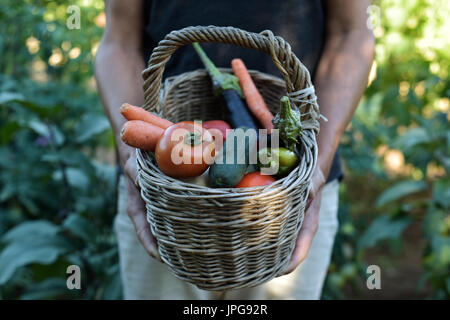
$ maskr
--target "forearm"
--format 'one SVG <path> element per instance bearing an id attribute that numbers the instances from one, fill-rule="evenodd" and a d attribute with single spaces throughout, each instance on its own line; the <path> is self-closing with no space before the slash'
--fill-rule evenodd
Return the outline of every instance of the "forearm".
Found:
<path id="1" fill-rule="evenodd" d="M 132 149 L 125 145 L 120 138 L 120 131 L 125 120 L 121 115 L 119 111 L 121 105 L 126 102 L 136 105 L 142 105 L 144 102 L 144 98 L 141 73 L 145 66 L 143 58 L 138 50 L 126 49 L 116 44 L 112 43 L 102 42 L 97 52 L 95 67 L 95 73 L 102 103 L 106 113 L 110 121 L 116 138 L 116 142 L 120 152 L 121 157 L 125 157 Z M 123 164 L 126 159 L 120 159 Z"/>
<path id="2" fill-rule="evenodd" d="M 318 137 L 318 165 L 326 178 L 328 176 L 332 161 L 342 135 L 346 127 L 350 121 L 367 84 L 367 80 L 373 58 L 374 40 L 369 30 L 354 30 L 345 33 L 330 35 L 326 41 L 323 54 L 318 66 L 315 82 L 316 91 L 321 113 L 327 118 L 328 122 L 321 119 L 320 130 Z"/>

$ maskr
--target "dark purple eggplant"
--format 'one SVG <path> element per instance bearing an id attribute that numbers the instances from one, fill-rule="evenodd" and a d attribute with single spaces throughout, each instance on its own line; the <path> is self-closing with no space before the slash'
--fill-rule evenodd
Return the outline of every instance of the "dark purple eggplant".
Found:
<path id="1" fill-rule="evenodd" d="M 237 77 L 231 74 L 220 72 L 206 54 L 198 43 L 193 43 L 193 46 L 199 56 L 212 80 L 214 94 L 218 96 L 222 96 L 227 110 L 227 115 L 226 119 L 233 128 L 245 127 L 256 130 L 258 133 L 258 128 L 257 123 L 250 112 L 248 108 L 242 100 L 243 94 L 238 81 Z"/>

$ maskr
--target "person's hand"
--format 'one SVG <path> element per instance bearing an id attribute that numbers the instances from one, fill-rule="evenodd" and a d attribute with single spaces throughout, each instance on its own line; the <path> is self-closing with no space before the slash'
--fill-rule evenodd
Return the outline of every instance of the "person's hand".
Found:
<path id="1" fill-rule="evenodd" d="M 150 226 L 146 218 L 146 210 L 145 203 L 141 197 L 137 181 L 136 154 L 133 149 L 129 154 L 128 158 L 125 162 L 124 169 L 128 193 L 127 212 L 135 227 L 138 238 L 148 253 L 154 258 L 161 261 L 157 247 L 157 243 L 151 231 Z"/>
<path id="2" fill-rule="evenodd" d="M 284 274 L 288 274 L 295 270 L 302 261 L 306 258 L 313 239 L 318 228 L 320 204 L 321 204 L 321 191 L 326 181 L 322 170 L 317 166 L 312 177 L 311 189 L 309 193 L 303 222 L 297 238 L 295 247 L 289 264 Z"/>

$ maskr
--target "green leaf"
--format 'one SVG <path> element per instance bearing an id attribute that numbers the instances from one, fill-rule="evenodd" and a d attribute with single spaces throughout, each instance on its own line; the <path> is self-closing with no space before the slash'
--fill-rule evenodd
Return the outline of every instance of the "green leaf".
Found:
<path id="1" fill-rule="evenodd" d="M 53 115 L 58 111 L 62 109 L 60 105 L 40 105 L 26 99 L 23 95 L 19 93 L 9 92 L 2 92 L 0 95 L 0 104 L 7 104 L 13 102 L 17 103 L 31 111 L 32 111 L 41 116 L 49 116 Z"/>
<path id="2" fill-rule="evenodd" d="M 435 254 L 436 260 L 436 267 L 446 268 L 450 268 L 450 237 L 443 237 L 439 235 L 433 235 L 431 241 L 431 246 L 434 256 Z"/>
<path id="3" fill-rule="evenodd" d="M 426 143 L 430 141 L 430 138 L 427 131 L 423 128 L 419 127 L 420 128 L 415 128 L 407 131 L 404 135 L 401 136 L 395 141 L 394 146 L 399 149 L 404 150 L 409 149 L 417 145 L 422 143 Z"/>
<path id="4" fill-rule="evenodd" d="M 433 185 L 433 200 L 444 208 L 450 208 L 450 179 L 441 179 L 443 180 L 436 181 Z"/>
<path id="5" fill-rule="evenodd" d="M 378 123 L 379 119 L 379 115 L 381 111 L 381 108 L 384 97 L 384 92 L 379 92 L 368 98 L 364 98 L 360 103 L 356 111 L 356 119 L 365 124 L 367 127 L 372 128 Z"/>
<path id="6" fill-rule="evenodd" d="M 21 299 L 26 300 L 31 300 L 52 299 L 57 298 L 62 296 L 66 296 L 71 292 L 67 288 L 66 279 L 60 278 L 49 278 L 37 284 L 34 284 L 28 287 L 26 292 L 21 296 Z"/>
<path id="7" fill-rule="evenodd" d="M 47 137 L 50 136 L 50 132 L 48 127 L 47 124 L 44 123 L 36 119 L 33 119 L 27 122 L 27 126 L 34 131 L 39 135 Z"/>
<path id="8" fill-rule="evenodd" d="M 4 104 L 12 102 L 21 101 L 25 100 L 24 99 L 24 97 L 22 94 L 14 92 L 1 92 L 0 95 L 0 104 Z"/>
<path id="9" fill-rule="evenodd" d="M 66 168 L 65 170 L 67 177 L 68 183 L 73 187 L 75 187 L 81 189 L 85 189 L 88 187 L 89 183 L 89 178 L 84 171 L 81 170 L 77 168 L 69 167 L 71 168 Z M 57 181 L 61 181 L 63 178 L 63 174 L 60 169 L 59 171 L 54 172 L 53 177 L 53 179 Z"/>
<path id="10" fill-rule="evenodd" d="M 448 215 L 444 210 L 439 208 L 435 206 L 429 206 L 423 220 L 423 231 L 426 237 L 431 238 L 435 234 L 445 234 L 446 231 L 450 222 L 446 224 L 446 219 Z"/>
<path id="11" fill-rule="evenodd" d="M 77 126 L 75 131 L 76 135 L 75 141 L 79 143 L 82 143 L 87 141 L 93 137 L 109 129 L 110 125 L 108 119 L 104 115 L 100 114 L 88 113 L 83 116 L 81 122 Z"/>
<path id="12" fill-rule="evenodd" d="M 59 162 L 66 164 L 68 166 L 82 166 L 87 163 L 91 163 L 91 159 L 80 151 L 73 148 L 66 148 L 68 147 L 53 151 L 49 151 L 44 154 L 41 154 L 41 160 L 47 162 L 55 163 L 56 164 Z"/>
<path id="13" fill-rule="evenodd" d="M 16 190 L 16 186 L 13 184 L 9 183 L 5 183 L 3 187 L 0 192 L 0 202 L 3 202 L 7 200 L 13 196 L 15 194 Z"/>
<path id="14" fill-rule="evenodd" d="M 10 121 L 0 127 L 0 140 L 1 144 L 5 145 L 6 144 L 11 140 L 13 136 L 20 128 L 20 126 L 18 122 L 14 121 Z"/>
<path id="15" fill-rule="evenodd" d="M 87 242 L 94 241 L 95 237 L 97 233 L 96 228 L 88 220 L 77 214 L 71 214 L 64 220 L 63 227 L 70 231 L 73 234 L 81 238 Z"/>
<path id="16" fill-rule="evenodd" d="M 40 234 L 31 234 L 33 233 L 27 235 L 27 236 L 12 242 L 3 249 L 0 255 L 0 286 L 9 280 L 17 269 L 32 263 L 49 264 L 53 263 L 62 254 L 66 253 L 70 248 L 69 244 L 65 240 L 65 239 L 57 235 L 47 236 Z"/>
<path id="17" fill-rule="evenodd" d="M 51 132 L 51 136 L 53 140 L 57 146 L 61 146 L 65 141 L 65 137 L 63 133 L 57 127 L 53 125 L 51 125 L 50 128 Z"/>
<path id="18" fill-rule="evenodd" d="M 109 164 L 105 164 L 97 161 L 93 161 L 94 169 L 95 167 L 96 174 L 101 180 L 107 182 L 107 184 L 111 186 L 115 185 L 117 177 L 117 167 Z"/>
<path id="19" fill-rule="evenodd" d="M 376 219 L 364 233 L 358 241 L 357 250 L 360 251 L 366 248 L 372 247 L 376 245 L 379 241 L 387 239 L 394 239 L 399 238 L 401 234 L 407 226 L 411 223 L 411 219 L 407 218 L 404 218 L 392 220 L 386 215 L 382 215 Z"/>
<path id="20" fill-rule="evenodd" d="M 6 233 L 2 238 L 2 242 L 20 241 L 25 238 L 31 236 L 29 235 L 46 236 L 51 237 L 56 235 L 61 229 L 60 227 L 45 220 L 36 220 L 24 222 L 15 227 Z"/>
<path id="21" fill-rule="evenodd" d="M 89 255 L 87 258 L 87 260 L 92 270 L 96 272 L 103 272 L 105 268 L 105 265 L 110 265 L 111 262 L 113 262 L 117 261 L 118 251 L 117 247 L 113 247 L 109 249 L 98 253 Z"/>
<path id="22" fill-rule="evenodd" d="M 399 199 L 403 197 L 417 192 L 422 191 L 427 189 L 427 184 L 423 181 L 418 181 L 410 180 L 408 181 L 403 181 L 393 185 L 382 193 L 378 198 L 376 202 L 376 207 L 380 207 L 388 203 Z"/>
<path id="23" fill-rule="evenodd" d="M 48 125 L 45 123 L 41 121 L 36 119 L 31 119 L 33 120 L 28 121 L 26 125 L 31 129 L 37 133 L 39 135 L 46 137 L 51 137 L 55 144 L 59 146 L 63 144 L 65 140 L 65 138 L 63 134 L 56 126 L 52 125 Z"/>

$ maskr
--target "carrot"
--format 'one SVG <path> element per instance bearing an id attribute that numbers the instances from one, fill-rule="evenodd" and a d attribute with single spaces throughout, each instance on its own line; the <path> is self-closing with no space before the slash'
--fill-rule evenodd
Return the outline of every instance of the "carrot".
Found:
<path id="1" fill-rule="evenodd" d="M 245 65 L 241 59 L 232 59 L 232 68 L 234 73 L 239 80 L 239 83 L 245 96 L 247 104 L 249 108 L 254 115 L 265 129 L 269 130 L 269 134 L 273 128 L 272 120 L 274 117 L 268 108 L 263 98 L 258 90 L 255 85 Z"/>
<path id="2" fill-rule="evenodd" d="M 141 120 L 159 127 L 166 130 L 169 126 L 173 125 L 173 123 L 165 119 L 159 117 L 151 113 L 140 107 L 134 106 L 124 102 L 120 109 L 121 114 L 128 120 Z"/>
<path id="3" fill-rule="evenodd" d="M 164 133 L 164 129 L 141 120 L 132 120 L 126 122 L 123 127 L 121 131 L 121 139 L 127 144 L 133 147 L 142 149 L 147 150 L 154 151 L 156 147 L 157 143 L 159 139 Z"/>

